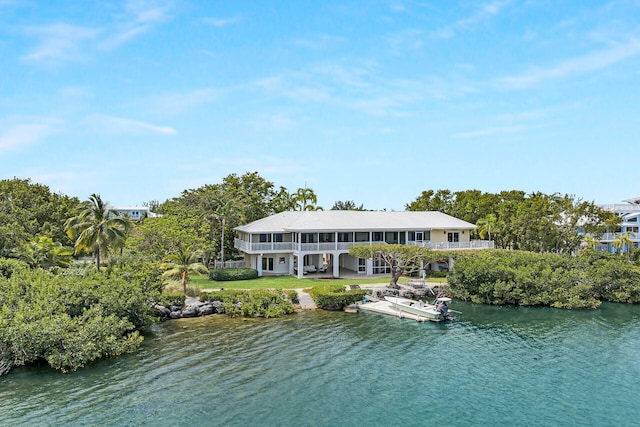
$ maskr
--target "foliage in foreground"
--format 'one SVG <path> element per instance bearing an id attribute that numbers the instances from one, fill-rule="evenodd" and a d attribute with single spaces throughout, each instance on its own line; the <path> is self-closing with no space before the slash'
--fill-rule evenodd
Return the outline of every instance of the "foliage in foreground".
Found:
<path id="1" fill-rule="evenodd" d="M 225 313 L 231 317 L 262 317 L 269 318 L 280 317 L 284 315 L 293 313 L 295 310 L 291 299 L 292 294 L 281 290 L 265 289 L 260 290 L 228 290 L 209 292 L 202 292 L 199 299 L 203 302 L 221 301 L 224 305 Z"/>
<path id="2" fill-rule="evenodd" d="M 16 367 L 42 361 L 63 372 L 74 371 L 99 358 L 115 356 L 135 351 L 143 339 L 135 329 L 152 321 L 152 306 L 158 295 L 159 287 L 155 281 L 160 275 L 141 275 L 145 268 L 132 268 L 119 272 L 91 273 L 84 276 L 55 274 L 41 270 L 15 272 L 10 278 L 0 277 L 0 375 Z"/>
<path id="3" fill-rule="evenodd" d="M 466 253 L 457 257 L 452 271 L 449 275 L 450 289 L 454 297 L 478 303 L 501 305 L 547 305 L 558 308 L 578 309 L 599 307 L 603 300 L 614 302 L 633 303 L 640 303 L 640 264 L 628 257 L 622 257 L 585 248 L 577 256 L 502 250 Z"/>
<path id="4" fill-rule="evenodd" d="M 329 310 L 341 310 L 346 306 L 362 300 L 368 291 L 363 289 L 348 290 L 343 286 L 337 285 L 322 285 L 311 288 L 310 293 L 318 308 Z"/>

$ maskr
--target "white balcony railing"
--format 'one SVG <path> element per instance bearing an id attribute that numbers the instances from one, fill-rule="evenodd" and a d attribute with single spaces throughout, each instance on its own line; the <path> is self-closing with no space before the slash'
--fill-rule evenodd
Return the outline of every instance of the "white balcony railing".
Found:
<path id="1" fill-rule="evenodd" d="M 279 242 L 263 243 L 251 243 L 235 238 L 235 247 L 240 250 L 250 253 L 265 252 L 318 252 L 341 251 L 347 251 L 350 247 L 358 245 L 367 245 L 380 244 L 385 242 L 334 242 L 312 243 Z M 494 249 L 494 241 L 478 240 L 472 240 L 467 242 L 444 242 L 410 241 L 406 243 L 409 245 L 416 245 L 435 250 Z"/>
<path id="2" fill-rule="evenodd" d="M 619 238 L 620 236 L 624 234 L 624 233 L 619 232 L 617 233 L 605 233 L 600 236 L 598 240 L 602 242 L 612 242 Z M 632 233 L 629 237 L 632 242 L 640 242 L 640 233 Z"/>

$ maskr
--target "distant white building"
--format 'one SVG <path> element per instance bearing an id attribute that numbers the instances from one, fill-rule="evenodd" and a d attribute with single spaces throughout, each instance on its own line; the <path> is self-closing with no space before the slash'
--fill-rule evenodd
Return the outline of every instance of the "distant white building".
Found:
<path id="1" fill-rule="evenodd" d="M 640 216 L 640 197 L 623 200 L 626 203 L 616 204 L 607 204 L 599 205 L 600 208 L 614 213 L 622 219 L 621 228 L 620 232 L 611 232 L 605 233 L 599 238 L 600 244 L 596 249 L 603 251 L 616 252 L 619 250 L 611 244 L 622 234 L 626 232 L 634 233 L 629 236 L 633 244 L 632 248 L 621 248 L 621 250 L 627 251 L 640 246 L 639 218 Z"/>
<path id="2" fill-rule="evenodd" d="M 141 206 L 135 206 L 131 207 L 123 206 L 114 206 L 110 207 L 110 211 L 114 212 L 121 216 L 125 216 L 132 220 L 137 221 L 144 217 L 153 218 L 160 216 L 150 211 L 149 207 Z"/>

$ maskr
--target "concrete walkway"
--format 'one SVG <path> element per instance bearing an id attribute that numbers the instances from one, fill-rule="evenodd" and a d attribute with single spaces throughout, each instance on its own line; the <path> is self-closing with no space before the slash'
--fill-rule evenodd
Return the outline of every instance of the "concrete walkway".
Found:
<path id="1" fill-rule="evenodd" d="M 296 290 L 298 294 L 298 299 L 302 310 L 312 310 L 317 308 L 317 307 L 311 296 L 302 289 L 296 289 Z"/>

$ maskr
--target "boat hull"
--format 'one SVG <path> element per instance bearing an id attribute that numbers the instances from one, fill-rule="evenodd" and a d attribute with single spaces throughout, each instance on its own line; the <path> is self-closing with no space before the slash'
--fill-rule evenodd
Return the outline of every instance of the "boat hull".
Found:
<path id="1" fill-rule="evenodd" d="M 403 312 L 435 320 L 441 320 L 442 313 L 434 306 L 430 304 L 424 304 L 420 305 L 417 301 L 399 297 L 385 297 L 385 300 L 389 302 L 394 308 Z"/>

